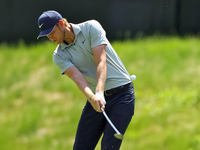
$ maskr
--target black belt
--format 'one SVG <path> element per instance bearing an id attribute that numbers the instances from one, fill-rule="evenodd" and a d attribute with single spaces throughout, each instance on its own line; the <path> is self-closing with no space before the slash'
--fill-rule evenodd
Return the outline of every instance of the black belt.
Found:
<path id="1" fill-rule="evenodd" d="M 120 92 L 124 90 L 124 85 L 118 87 L 105 91 L 104 92 L 105 97 L 106 96 L 110 96 L 116 93 Z"/>

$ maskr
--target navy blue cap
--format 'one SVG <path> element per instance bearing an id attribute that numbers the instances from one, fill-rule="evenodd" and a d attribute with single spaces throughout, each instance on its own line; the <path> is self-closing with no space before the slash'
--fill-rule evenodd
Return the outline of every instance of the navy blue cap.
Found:
<path id="1" fill-rule="evenodd" d="M 37 38 L 38 39 L 43 36 L 46 36 L 51 33 L 54 28 L 54 26 L 60 21 L 58 20 L 62 20 L 62 16 L 57 12 L 52 10 L 51 11 L 47 11 L 43 12 L 43 13 L 38 19 L 38 26 L 40 29 L 40 33 Z"/>

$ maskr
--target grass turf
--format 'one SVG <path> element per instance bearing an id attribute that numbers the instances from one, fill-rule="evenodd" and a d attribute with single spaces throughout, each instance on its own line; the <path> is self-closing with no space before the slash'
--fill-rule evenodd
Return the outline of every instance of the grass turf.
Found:
<path id="1" fill-rule="evenodd" d="M 200 123 L 199 119 L 200 97 L 200 39 L 193 37 L 172 37 L 154 36 L 141 39 L 122 41 L 116 41 L 112 43 L 114 48 L 121 58 L 130 74 L 134 74 L 138 77 L 134 82 L 136 101 L 135 114 L 128 128 L 122 145 L 121 150 L 185 150 L 195 150 L 200 149 Z M 0 150 L 7 150 L 68 150 L 72 149 L 77 125 L 81 112 L 86 100 L 84 96 L 72 81 L 65 76 L 60 76 L 60 70 L 52 63 L 52 53 L 56 46 L 55 44 L 48 42 L 40 43 L 32 45 L 27 45 L 22 42 L 16 45 L 9 45 L 3 42 L 0 46 L 0 111 Z M 100 149 L 100 144 L 99 142 L 96 149 Z"/>

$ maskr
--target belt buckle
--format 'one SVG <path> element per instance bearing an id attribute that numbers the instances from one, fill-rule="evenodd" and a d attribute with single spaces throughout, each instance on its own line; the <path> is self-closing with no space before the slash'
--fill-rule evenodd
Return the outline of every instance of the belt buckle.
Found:
<path id="1" fill-rule="evenodd" d="M 106 90 L 105 93 L 104 91 L 105 96 L 110 96 L 114 94 L 112 93 L 108 94 Z"/>

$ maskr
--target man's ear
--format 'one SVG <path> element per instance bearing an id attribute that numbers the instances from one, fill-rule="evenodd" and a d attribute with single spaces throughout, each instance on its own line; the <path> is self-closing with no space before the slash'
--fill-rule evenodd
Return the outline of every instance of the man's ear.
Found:
<path id="1" fill-rule="evenodd" d="M 62 27 L 64 24 L 63 20 L 59 20 L 59 23 Z"/>

